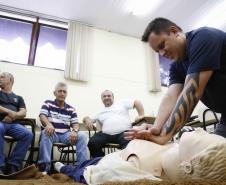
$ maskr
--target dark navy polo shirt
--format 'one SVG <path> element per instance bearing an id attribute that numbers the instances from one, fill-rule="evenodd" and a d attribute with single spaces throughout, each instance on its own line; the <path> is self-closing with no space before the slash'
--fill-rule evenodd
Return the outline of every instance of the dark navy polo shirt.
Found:
<path id="1" fill-rule="evenodd" d="M 25 103 L 22 97 L 17 95 L 13 93 L 7 93 L 0 91 L 0 106 L 4 107 L 5 108 L 9 109 L 13 111 L 18 112 L 20 108 L 26 108 Z M 0 121 L 3 120 L 6 115 L 5 113 L 0 113 Z"/>
<path id="2" fill-rule="evenodd" d="M 212 28 L 207 27 L 203 27 L 186 33 L 186 58 L 182 61 L 175 62 L 171 65 L 170 72 L 170 80 L 169 84 L 171 85 L 176 83 L 180 83 L 184 84 L 186 75 L 203 71 L 212 70 L 214 71 L 213 74 L 208 82 L 202 97 L 201 100 L 206 106 L 217 112 L 226 114 L 226 33 L 220 30 Z"/>

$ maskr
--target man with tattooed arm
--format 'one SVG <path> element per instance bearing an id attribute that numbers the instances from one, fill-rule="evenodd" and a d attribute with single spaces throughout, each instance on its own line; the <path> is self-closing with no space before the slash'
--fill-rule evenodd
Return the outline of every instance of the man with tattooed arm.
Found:
<path id="1" fill-rule="evenodd" d="M 154 125 L 148 127 L 144 130 L 140 131 L 133 129 L 125 133 L 125 138 L 130 139 L 136 138 L 141 139 L 150 140 L 159 144 L 164 144 L 172 138 L 184 125 L 188 120 L 199 100 L 212 110 L 222 114 L 220 122 L 215 130 L 215 134 L 216 134 L 226 137 L 226 53 L 226 33 L 220 30 L 208 27 L 204 27 L 185 33 L 184 34 L 180 27 L 168 19 L 162 18 L 157 18 L 150 22 L 145 31 L 141 40 L 148 43 L 151 48 L 161 55 L 173 61 L 170 70 L 170 81 L 168 90 L 161 103 L 158 112 Z"/>

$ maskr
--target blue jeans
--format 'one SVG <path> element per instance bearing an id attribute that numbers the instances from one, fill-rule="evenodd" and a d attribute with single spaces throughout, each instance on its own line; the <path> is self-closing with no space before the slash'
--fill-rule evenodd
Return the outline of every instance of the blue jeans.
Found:
<path id="1" fill-rule="evenodd" d="M 0 166 L 4 166 L 5 164 L 5 160 L 3 151 L 4 147 L 4 135 L 8 135 L 12 137 L 16 140 L 17 140 L 17 143 L 8 160 L 7 163 L 12 164 L 20 168 L 23 161 L 25 157 L 29 147 L 32 141 L 33 136 L 32 132 L 27 129 L 27 128 L 20 124 L 15 122 L 16 123 L 5 123 L 0 121 Z"/>
<path id="2" fill-rule="evenodd" d="M 40 148 L 39 151 L 39 160 L 38 162 L 39 164 L 44 163 L 51 163 L 51 156 L 52 146 L 54 142 L 61 142 L 65 144 L 70 144 L 69 137 L 71 133 L 72 132 L 68 131 L 65 133 L 56 133 L 56 132 L 51 136 L 49 136 L 45 134 L 45 130 L 43 130 L 41 134 Z M 80 163 L 88 159 L 87 150 L 87 137 L 84 133 L 80 132 L 78 132 L 77 139 L 76 144 L 75 142 L 76 150 L 77 162 Z"/>

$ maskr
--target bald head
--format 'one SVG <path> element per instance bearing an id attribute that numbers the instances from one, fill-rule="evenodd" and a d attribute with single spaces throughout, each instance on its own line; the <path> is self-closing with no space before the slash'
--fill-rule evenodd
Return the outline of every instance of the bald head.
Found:
<path id="1" fill-rule="evenodd" d="M 106 108 L 107 107 L 108 107 L 112 105 L 114 101 L 114 97 L 113 92 L 109 90 L 106 90 L 101 93 L 101 97 L 102 101 Z"/>
<path id="2" fill-rule="evenodd" d="M 14 81 L 14 77 L 11 73 L 7 72 L 2 72 L 1 75 L 2 75 L 9 79 L 10 82 L 13 86 Z"/>
<path id="3" fill-rule="evenodd" d="M 2 72 L 0 75 L 0 88 L 5 89 L 9 89 L 10 91 L 12 87 L 14 82 L 14 78 L 12 74 L 7 72 Z"/>

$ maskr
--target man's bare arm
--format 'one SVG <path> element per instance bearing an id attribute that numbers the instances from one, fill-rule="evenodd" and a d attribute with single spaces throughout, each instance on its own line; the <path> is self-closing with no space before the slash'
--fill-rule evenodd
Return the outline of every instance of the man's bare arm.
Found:
<path id="1" fill-rule="evenodd" d="M 185 85 L 181 94 L 178 99 L 175 107 L 166 123 L 163 127 L 160 136 L 152 137 L 152 139 L 151 140 L 155 142 L 160 144 L 164 144 L 171 139 L 173 135 L 177 133 L 184 125 L 189 118 L 202 95 L 207 84 L 213 72 L 214 71 L 203 71 L 205 72 L 195 73 L 191 74 L 186 77 Z"/>
<path id="2" fill-rule="evenodd" d="M 52 123 L 50 122 L 49 121 L 47 117 L 48 116 L 46 116 L 42 114 L 38 117 L 40 117 L 40 120 L 43 126 L 44 127 L 48 126 L 52 126 Z"/>
<path id="3" fill-rule="evenodd" d="M 136 100 L 134 102 L 134 107 L 137 111 L 139 116 L 144 116 L 144 109 L 143 105 L 140 101 Z"/>
<path id="4" fill-rule="evenodd" d="M 18 112 L 16 112 L 16 119 L 21 119 L 27 116 L 26 115 L 27 112 L 25 108 L 20 108 Z"/>
<path id="5" fill-rule="evenodd" d="M 155 120 L 154 125 L 151 130 L 151 132 L 155 135 L 161 134 L 160 133 L 163 126 L 169 118 L 169 117 L 175 106 L 178 98 L 183 89 L 183 84 L 174 84 L 170 86 L 166 94 L 163 98 L 160 104 L 157 115 Z"/>

